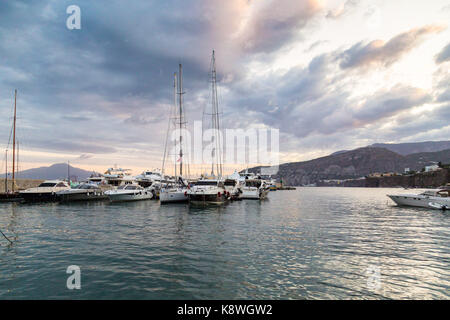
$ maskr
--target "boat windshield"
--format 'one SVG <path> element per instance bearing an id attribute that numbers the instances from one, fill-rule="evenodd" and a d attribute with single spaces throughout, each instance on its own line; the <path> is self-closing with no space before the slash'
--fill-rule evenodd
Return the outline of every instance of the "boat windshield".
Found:
<path id="1" fill-rule="evenodd" d="M 82 185 L 77 186 L 77 189 L 99 189 L 98 187 L 93 185 L 84 184 Z"/>
<path id="2" fill-rule="evenodd" d="M 432 196 L 436 196 L 436 191 L 426 191 L 422 193 L 421 194 L 421 195 Z"/>
<path id="3" fill-rule="evenodd" d="M 45 182 L 41 183 L 38 187 L 54 187 L 56 184 L 57 183 L 49 182 Z"/>

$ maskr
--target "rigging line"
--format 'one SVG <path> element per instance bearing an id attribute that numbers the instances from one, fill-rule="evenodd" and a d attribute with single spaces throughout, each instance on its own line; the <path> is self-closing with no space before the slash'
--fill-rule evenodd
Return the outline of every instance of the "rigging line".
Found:
<path id="1" fill-rule="evenodd" d="M 14 243 L 0 230 L 0 232 L 3 236 L 3 237 L 9 241 L 11 245 L 12 244 Z"/>
<path id="2" fill-rule="evenodd" d="M 174 73 L 174 84 L 173 82 L 174 90 L 174 106 L 171 106 L 170 108 L 168 125 L 165 142 L 163 159 L 162 168 L 162 174 L 164 174 L 165 168 L 165 164 L 168 153 L 167 149 L 168 145 L 169 134 L 171 126 L 172 121 L 175 121 L 172 116 L 173 116 L 173 109 L 176 108 L 176 100 L 177 80 L 177 73 Z"/>

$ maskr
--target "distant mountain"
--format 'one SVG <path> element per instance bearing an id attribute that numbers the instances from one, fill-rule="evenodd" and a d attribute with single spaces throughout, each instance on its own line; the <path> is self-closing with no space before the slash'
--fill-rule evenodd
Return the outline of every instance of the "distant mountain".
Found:
<path id="1" fill-rule="evenodd" d="M 280 165 L 278 173 L 274 177 L 278 179 L 282 178 L 285 183 L 291 185 L 304 185 L 316 183 L 322 180 L 338 180 L 353 179 L 363 177 L 371 173 L 396 172 L 403 172 L 405 168 L 410 168 L 410 170 L 419 170 L 428 165 L 434 164 L 440 161 L 446 163 L 450 163 L 450 149 L 437 152 L 427 153 L 419 153 L 406 156 L 401 155 L 385 148 L 371 147 L 366 147 L 319 158 L 313 160 L 301 162 L 288 163 Z M 261 167 L 257 167 L 248 170 L 254 172 L 259 172 Z"/>
<path id="2" fill-rule="evenodd" d="M 25 170 L 18 173 L 19 179 L 42 179 L 46 180 L 59 179 L 67 178 L 68 172 L 68 165 L 65 163 L 59 163 L 46 167 L 42 167 Z M 75 178 L 79 180 L 85 179 L 89 177 L 93 172 L 70 166 L 70 173 L 71 179 Z"/>
<path id="3" fill-rule="evenodd" d="M 431 152 L 436 152 L 448 149 L 450 149 L 450 141 L 427 141 L 425 142 L 405 143 L 393 144 L 377 143 L 370 146 L 373 147 L 385 148 L 401 155 L 407 155 L 416 153 Z"/>

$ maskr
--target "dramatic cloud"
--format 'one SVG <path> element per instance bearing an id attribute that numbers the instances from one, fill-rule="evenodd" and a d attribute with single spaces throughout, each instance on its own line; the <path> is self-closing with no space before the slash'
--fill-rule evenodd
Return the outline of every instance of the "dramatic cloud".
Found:
<path id="1" fill-rule="evenodd" d="M 436 63 L 442 63 L 446 61 L 450 61 L 450 43 L 445 47 L 444 47 L 440 53 L 436 56 Z"/>
<path id="2" fill-rule="evenodd" d="M 380 40 L 375 40 L 368 43 L 360 42 L 354 45 L 349 49 L 343 52 L 341 57 L 342 61 L 339 65 L 343 68 L 350 68 L 376 66 L 388 67 L 425 40 L 428 35 L 441 32 L 446 28 L 440 25 L 431 25 L 419 28 L 416 28 L 398 35 L 387 42 Z"/>
<path id="3" fill-rule="evenodd" d="M 356 0 L 348 0 L 346 1 L 341 1 L 341 2 L 337 7 L 332 9 L 333 10 L 329 10 L 326 16 L 327 18 L 336 19 L 342 16 L 347 13 L 350 9 L 354 8 L 358 3 L 358 1 Z"/>
<path id="4" fill-rule="evenodd" d="M 374 5 L 387 19 L 399 9 L 392 3 L 357 1 L 285 0 L 135 1 L 130 4 L 118 1 L 49 0 L 45 1 L 0 1 L 0 132 L 6 144 L 10 131 L 14 89 L 18 88 L 18 135 L 21 142 L 21 159 L 29 164 L 70 160 L 90 167 L 106 167 L 118 163 L 122 166 L 148 168 L 160 166 L 170 107 L 173 103 L 173 74 L 182 62 L 188 126 L 201 119 L 209 101 L 209 73 L 211 50 L 216 49 L 220 104 L 224 128 L 276 127 L 281 131 L 281 148 L 284 159 L 296 160 L 322 155 L 332 149 L 351 148 L 385 140 L 443 136 L 448 131 L 442 121 L 449 101 L 448 74 L 445 67 L 449 51 L 442 40 L 448 33 L 432 12 L 439 12 L 445 1 L 434 4 L 409 3 L 410 11 L 422 14 L 424 25 L 416 25 L 416 15 L 407 16 L 409 11 L 386 24 L 370 29 L 360 25 Z M 420 60 L 408 61 L 411 71 L 427 62 L 417 77 L 430 78 L 433 83 L 423 88 L 406 77 L 396 78 L 398 62 L 407 60 L 426 39 L 432 44 Z M 81 6 L 82 30 L 68 30 L 66 8 L 73 4 Z"/>

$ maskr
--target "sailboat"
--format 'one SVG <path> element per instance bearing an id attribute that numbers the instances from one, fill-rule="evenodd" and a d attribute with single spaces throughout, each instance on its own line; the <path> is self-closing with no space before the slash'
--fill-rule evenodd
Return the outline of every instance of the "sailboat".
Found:
<path id="1" fill-rule="evenodd" d="M 174 97 L 175 119 L 178 120 L 177 125 L 180 131 L 178 160 L 179 164 L 179 175 L 176 179 L 175 183 L 173 187 L 167 186 L 166 188 L 162 188 L 160 192 L 160 203 L 179 202 L 185 202 L 189 201 L 187 184 L 183 178 L 183 130 L 185 127 L 185 121 L 182 95 L 184 94 L 182 90 L 182 66 L 180 63 L 179 66 L 178 81 L 177 78 L 177 73 L 174 74 Z M 169 119 L 169 126 L 168 131 L 169 133 L 171 119 Z M 178 94 L 178 109 L 177 106 L 177 101 L 176 97 Z M 163 162 L 165 162 L 166 150 L 165 153 Z M 166 138 L 166 148 L 167 146 L 167 141 L 168 135 Z M 175 166 L 175 173 L 176 171 L 176 164 Z"/>
<path id="2" fill-rule="evenodd" d="M 12 176 L 11 190 L 9 190 L 8 181 L 8 150 L 5 151 L 5 191 L 0 194 L 0 201 L 4 202 L 15 201 L 21 201 L 22 199 L 17 189 L 16 182 L 16 175 L 18 168 L 18 151 L 16 155 L 16 123 L 17 115 L 16 117 L 17 103 L 17 90 L 15 90 L 14 95 L 14 107 L 13 126 L 12 130 L 13 140 L 12 145 L 13 143 Z"/>
<path id="3" fill-rule="evenodd" d="M 215 53 L 213 49 L 211 61 L 211 109 L 211 123 L 214 134 L 211 138 L 211 142 L 212 146 L 211 151 L 211 172 L 210 176 L 203 175 L 189 191 L 189 199 L 192 204 L 222 204 L 226 202 L 230 199 L 230 192 L 226 190 L 223 178 L 222 177 L 222 144 L 219 136 L 216 136 L 220 129 L 220 123 L 218 103 Z"/>

